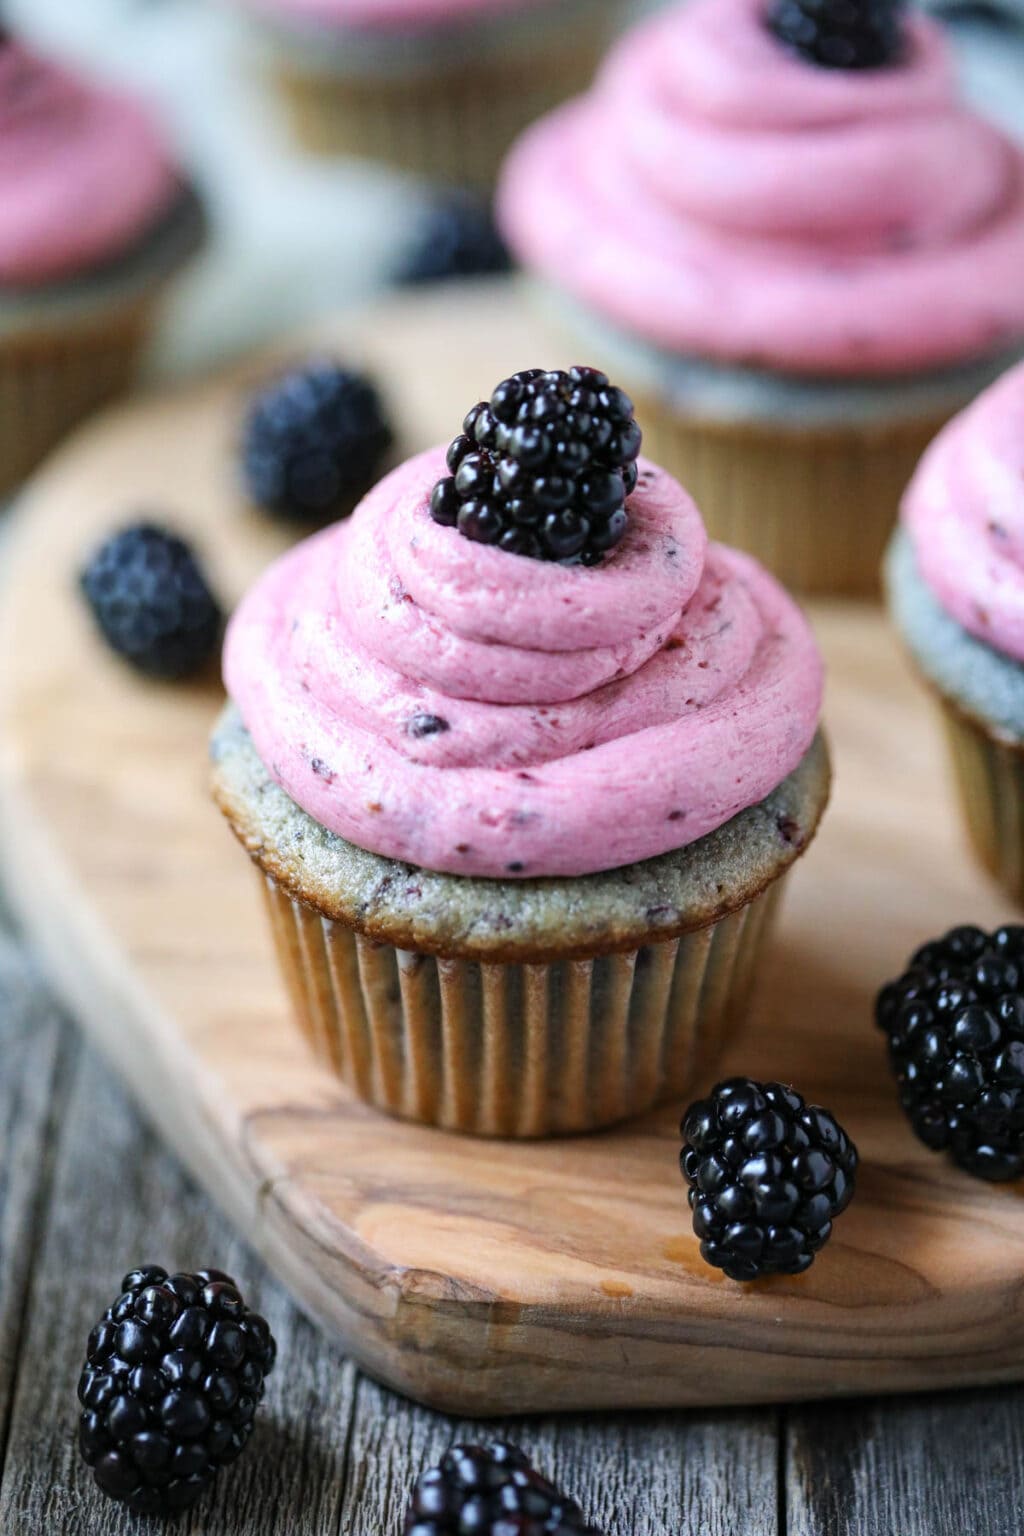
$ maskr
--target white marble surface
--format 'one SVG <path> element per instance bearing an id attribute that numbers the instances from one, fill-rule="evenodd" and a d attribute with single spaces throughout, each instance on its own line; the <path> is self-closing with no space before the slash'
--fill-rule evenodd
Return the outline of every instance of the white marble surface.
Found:
<path id="1" fill-rule="evenodd" d="M 355 162 L 317 163 L 291 150 L 269 94 L 262 89 L 242 21 L 220 0 L 7 0 L 13 24 L 98 73 L 127 81 L 153 98 L 207 194 L 214 220 L 215 238 L 207 254 L 181 286 L 164 330 L 158 366 L 172 372 L 202 367 L 329 308 L 356 302 L 381 284 L 399 246 L 412 230 L 425 193 L 409 180 Z M 955 29 L 964 49 L 965 77 L 973 97 L 1024 135 L 1024 28 L 1014 46 L 1011 34 L 979 26 Z"/>

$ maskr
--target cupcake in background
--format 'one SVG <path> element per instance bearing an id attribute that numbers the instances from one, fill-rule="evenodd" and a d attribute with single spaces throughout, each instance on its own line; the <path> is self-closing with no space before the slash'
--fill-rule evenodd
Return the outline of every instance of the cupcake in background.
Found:
<path id="1" fill-rule="evenodd" d="M 499 217 L 507 238 L 564 328 L 620 378 L 642 404 L 650 451 L 693 490 L 714 536 L 749 549 L 789 583 L 806 591 L 876 591 L 878 566 L 912 467 L 938 427 L 1024 352 L 1024 150 L 959 102 L 951 52 L 937 22 L 888 0 L 854 0 L 833 8 L 808 0 L 694 0 L 671 6 L 638 27 L 614 49 L 590 93 L 534 126 L 512 151 L 499 190 Z"/>
<path id="2" fill-rule="evenodd" d="M 682 1095 L 722 1048 L 750 995 L 788 871 L 812 840 L 829 794 L 829 763 L 819 726 L 823 671 L 814 638 L 794 602 L 750 557 L 709 543 L 695 502 L 669 474 L 642 459 L 630 401 L 592 369 L 517 375 L 471 411 L 453 444 L 420 454 L 383 479 L 348 519 L 300 544 L 265 572 L 237 609 L 224 646 L 229 705 L 213 736 L 214 796 L 256 868 L 296 1017 L 318 1057 L 362 1099 L 398 1116 L 477 1134 L 534 1137 L 595 1129 Z"/>
<path id="3" fill-rule="evenodd" d="M 157 129 L 139 105 L 112 91 L 86 84 L 3 31 L 0 44 L 0 490 L 10 490 L 77 421 L 130 385 L 165 284 L 199 244 L 204 223 L 197 198 L 177 173 Z"/>
<path id="4" fill-rule="evenodd" d="M 609 24 L 623 0 L 236 0 L 257 22 L 267 61 L 299 143 L 317 153 L 352 155 L 378 161 L 434 180 L 476 187 L 491 187 L 504 154 L 525 125 L 588 85 L 610 35 Z"/>
<path id="5" fill-rule="evenodd" d="M 1000 380 L 943 430 L 925 455 L 904 499 L 901 526 L 893 538 L 886 564 L 887 589 L 893 617 L 919 669 L 940 702 L 969 833 L 982 862 L 1018 903 L 1024 903 L 1024 364 Z"/>

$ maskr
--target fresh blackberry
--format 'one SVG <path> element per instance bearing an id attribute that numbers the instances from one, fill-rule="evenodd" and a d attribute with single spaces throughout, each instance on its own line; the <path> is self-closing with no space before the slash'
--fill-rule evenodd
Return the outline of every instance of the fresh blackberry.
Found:
<path id="1" fill-rule="evenodd" d="M 394 438 L 378 389 L 367 377 L 331 362 L 319 362 L 291 372 L 267 385 L 249 403 L 242 434 L 242 465 L 246 492 L 258 506 L 285 519 L 323 523 L 347 515 L 378 477 Z"/>
<path id="2" fill-rule="evenodd" d="M 994 1182 L 1016 1179 L 1024 1175 L 1024 926 L 1005 926 L 990 934 L 965 925 L 918 949 L 904 974 L 881 990 L 876 1005 L 876 1020 L 888 1038 L 890 1063 L 899 1087 L 900 1102 L 917 1136 L 929 1149 L 949 1151 L 957 1164 L 971 1174 Z"/>
<path id="3" fill-rule="evenodd" d="M 222 625 L 222 612 L 191 549 L 179 536 L 145 521 L 122 529 L 102 543 L 81 575 L 81 587 L 104 636 L 113 649 L 142 672 L 165 680 L 179 679 L 200 669 L 217 648 Z"/>
<path id="4" fill-rule="evenodd" d="M 467 538 L 540 560 L 593 565 L 620 542 L 628 526 L 626 501 L 638 482 L 637 459 L 642 439 L 631 399 L 594 368 L 574 367 L 567 372 L 532 369 L 518 373 L 498 384 L 490 399 L 473 407 L 447 453 L 449 476 L 435 485 L 430 509 L 436 522 L 455 527 Z"/>
<path id="5" fill-rule="evenodd" d="M 401 285 L 418 285 L 455 278 L 504 274 L 513 268 L 512 258 L 498 231 L 490 205 L 472 195 L 456 193 L 441 197 L 432 204 L 417 230 L 413 241 L 403 255 L 394 276 L 395 282 Z"/>
<path id="6" fill-rule="evenodd" d="M 821 66 L 840 69 L 876 69 L 899 62 L 905 51 L 904 20 L 905 0 L 772 0 L 768 13 L 768 25 L 777 38 L 796 54 Z"/>
<path id="7" fill-rule="evenodd" d="M 439 1466 L 424 1472 L 415 1485 L 404 1527 L 404 1536 L 600 1536 L 596 1529 L 586 1522 L 577 1503 L 534 1470 L 526 1456 L 519 1449 L 499 1441 L 480 1445 L 455 1445 L 445 1454 Z"/>
<path id="8" fill-rule="evenodd" d="M 79 1428 L 79 1447 L 101 1490 L 138 1513 L 171 1515 L 190 1506 L 210 1488 L 220 1467 L 236 1460 L 248 1441 L 266 1377 L 273 1368 L 277 1348 L 265 1318 L 247 1308 L 233 1280 L 216 1269 L 170 1275 L 159 1266 L 144 1266 L 124 1276 L 121 1293 L 90 1334 L 77 1394 L 83 1407 Z"/>
<path id="9" fill-rule="evenodd" d="M 780 1084 L 736 1078 L 718 1084 L 707 1098 L 692 1104 L 682 1122 L 681 1168 L 688 1184 L 694 1229 L 703 1259 L 737 1281 L 751 1281 L 767 1274 L 802 1274 L 830 1237 L 834 1219 L 843 1212 L 853 1195 L 858 1158 L 854 1144 L 828 1111 L 808 1104 L 798 1093 Z"/>

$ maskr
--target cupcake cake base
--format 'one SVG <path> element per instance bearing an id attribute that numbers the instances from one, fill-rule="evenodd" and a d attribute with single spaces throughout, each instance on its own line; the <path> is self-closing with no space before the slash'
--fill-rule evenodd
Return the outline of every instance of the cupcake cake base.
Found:
<path id="1" fill-rule="evenodd" d="M 561 880 L 493 881 L 438 875 L 363 851 L 321 828 L 271 781 L 234 707 L 227 709 L 213 740 L 214 794 L 236 835 L 249 851 L 265 888 L 276 947 L 302 1029 L 317 1056 L 361 1098 L 388 1113 L 454 1130 L 493 1136 L 540 1137 L 597 1129 L 671 1099 L 678 1104 L 699 1074 L 711 1071 L 745 1005 L 790 865 L 812 840 L 828 797 L 831 771 L 820 735 L 798 769 L 762 802 L 686 849 L 603 875 Z"/>

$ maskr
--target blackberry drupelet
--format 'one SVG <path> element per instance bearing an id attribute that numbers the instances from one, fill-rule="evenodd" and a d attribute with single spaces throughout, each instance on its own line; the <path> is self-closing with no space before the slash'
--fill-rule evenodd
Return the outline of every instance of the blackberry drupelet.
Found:
<path id="1" fill-rule="evenodd" d="M 252 501 L 265 510 L 286 519 L 322 523 L 347 515 L 379 476 L 394 435 L 375 385 L 366 377 L 331 362 L 319 362 L 291 372 L 267 385 L 250 402 L 242 431 L 242 463 L 245 488 Z"/>
<path id="2" fill-rule="evenodd" d="M 990 933 L 965 925 L 918 949 L 904 974 L 883 988 L 877 999 L 876 1019 L 888 1039 L 890 1064 L 899 1086 L 900 1102 L 916 1135 L 929 1149 L 949 1151 L 957 1164 L 972 1175 L 992 1181 L 1008 1181 L 1024 1175 L 1024 926 L 1007 926 Z"/>
<path id="3" fill-rule="evenodd" d="M 821 66 L 840 69 L 874 69 L 898 63 L 906 51 L 903 24 L 905 9 L 904 0 L 772 0 L 768 15 L 768 24 L 774 35 L 794 53 Z"/>
<path id="4" fill-rule="evenodd" d="M 783 1085 L 736 1078 L 721 1083 L 688 1110 L 680 1127 L 684 1142 L 680 1160 L 702 1257 L 734 1280 L 751 1281 L 768 1274 L 799 1274 L 807 1269 L 831 1235 L 832 1224 L 853 1197 L 858 1157 L 853 1143 L 827 1110 L 806 1104 L 801 1095 Z"/>
<path id="5" fill-rule="evenodd" d="M 143 673 L 166 680 L 177 680 L 198 670 L 216 650 L 224 617 L 193 552 L 181 538 L 152 523 L 139 523 L 120 530 L 101 545 L 81 575 L 81 587 L 101 630 L 111 647 Z"/>
<path id="6" fill-rule="evenodd" d="M 455 193 L 438 198 L 426 213 L 412 243 L 403 256 L 393 278 L 400 285 L 425 284 L 454 278 L 504 274 L 512 270 L 512 258 L 499 233 L 489 203 L 471 195 Z"/>
<path id="7" fill-rule="evenodd" d="M 137 1513 L 171 1515 L 192 1505 L 212 1484 L 220 1467 L 234 1461 L 245 1447 L 277 1350 L 266 1319 L 247 1308 L 233 1280 L 216 1269 L 170 1275 L 158 1266 L 144 1266 L 123 1277 L 121 1294 L 91 1332 L 77 1394 L 84 1408 L 79 1424 L 79 1446 L 101 1490 Z"/>
<path id="8" fill-rule="evenodd" d="M 439 482 L 432 493 L 431 512 L 436 522 L 454 527 L 467 538 L 535 559 L 593 565 L 620 542 L 628 527 L 627 498 L 635 488 L 642 435 L 634 417 L 632 400 L 596 369 L 575 366 L 567 372 L 530 369 L 516 374 L 497 385 L 489 401 L 476 404 L 465 418 L 462 434 L 451 443 L 446 460 L 451 475 Z"/>
<path id="9" fill-rule="evenodd" d="M 515 1447 L 498 1441 L 482 1445 L 455 1445 L 445 1454 L 439 1466 L 424 1472 L 415 1485 L 405 1523 L 404 1536 L 600 1536 L 596 1529 L 586 1522 L 576 1502 L 535 1471 L 526 1456 Z"/>

